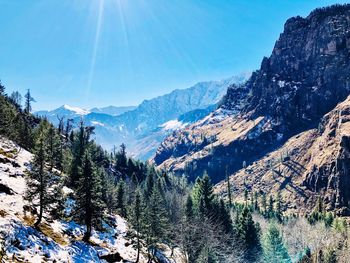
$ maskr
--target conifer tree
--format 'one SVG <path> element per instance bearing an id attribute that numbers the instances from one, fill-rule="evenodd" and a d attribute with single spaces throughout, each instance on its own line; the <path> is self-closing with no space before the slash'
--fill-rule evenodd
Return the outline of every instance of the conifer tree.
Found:
<path id="1" fill-rule="evenodd" d="M 270 218 L 274 216 L 274 202 L 272 197 L 270 194 L 269 198 L 268 211 L 269 212 L 267 214 L 268 218 Z"/>
<path id="2" fill-rule="evenodd" d="M 20 93 L 17 91 L 13 91 L 15 92 L 12 92 L 10 96 L 10 100 L 18 107 L 20 108 L 21 106 L 22 101 L 22 97 Z"/>
<path id="3" fill-rule="evenodd" d="M 263 249 L 264 261 L 267 263 L 290 263 L 292 262 L 284 245 L 283 242 L 281 235 L 278 229 L 274 223 L 271 223 L 268 228 L 267 232 L 264 236 L 263 241 Z"/>
<path id="4" fill-rule="evenodd" d="M 231 219 L 230 214 L 223 200 L 221 199 L 219 203 L 218 216 L 218 222 L 220 226 L 221 226 L 225 233 L 231 233 L 232 231 L 232 223 Z"/>
<path id="5" fill-rule="evenodd" d="M 26 94 L 25 95 L 25 110 L 24 108 L 25 113 L 29 114 L 30 113 L 32 109 L 31 104 L 33 102 L 35 102 L 35 100 L 31 95 L 30 90 L 28 89 Z"/>
<path id="6" fill-rule="evenodd" d="M 146 242 L 148 247 L 148 254 L 149 260 L 153 259 L 155 255 L 157 244 L 161 241 L 165 241 L 168 235 L 168 227 L 169 229 L 167 213 L 163 199 L 159 192 L 158 187 L 154 186 L 146 208 L 145 219 Z"/>
<path id="7" fill-rule="evenodd" d="M 259 238 L 260 232 L 260 228 L 258 224 L 254 223 L 251 213 L 247 205 L 245 205 L 243 209 L 236 219 L 235 226 L 238 237 L 241 239 L 246 249 L 246 259 L 252 261 L 254 261 L 260 249 L 260 243 Z"/>
<path id="8" fill-rule="evenodd" d="M 109 213 L 111 213 L 115 212 L 116 206 L 117 200 L 116 202 L 117 196 L 117 189 L 115 184 L 115 180 L 113 176 L 102 170 L 103 175 L 102 186 L 103 191 L 102 194 L 103 201 L 105 202 L 107 208 Z"/>
<path id="9" fill-rule="evenodd" d="M 188 195 L 186 200 L 185 211 L 185 215 L 187 220 L 189 220 L 193 218 L 194 214 L 193 207 L 193 203 L 191 195 Z"/>
<path id="10" fill-rule="evenodd" d="M 261 205 L 263 210 L 264 216 L 267 212 L 267 200 L 266 195 L 264 192 L 261 197 Z"/>
<path id="11" fill-rule="evenodd" d="M 48 129 L 48 158 L 50 170 L 52 172 L 54 167 L 61 168 L 62 166 L 62 160 L 63 158 L 61 148 L 60 139 L 56 129 L 51 125 L 50 125 Z"/>
<path id="12" fill-rule="evenodd" d="M 74 188 L 78 187 L 77 186 L 77 182 L 80 180 L 79 176 L 81 173 L 80 171 L 82 168 L 83 157 L 90 143 L 90 135 L 91 135 L 93 131 L 92 127 L 84 127 L 84 124 L 81 120 L 78 133 L 75 135 L 73 132 L 72 141 L 72 147 L 73 159 L 71 165 L 70 177 L 70 181 L 69 184 Z"/>
<path id="13" fill-rule="evenodd" d="M 91 155 L 89 151 L 84 154 L 83 161 L 83 165 L 79 182 L 79 186 L 76 193 L 77 204 L 77 212 L 75 216 L 86 225 L 86 231 L 83 240 L 88 242 L 91 236 L 92 228 L 94 227 L 101 228 L 105 209 L 105 205 L 102 198 L 102 185 L 101 180 L 102 174 L 101 170 L 95 168 Z"/>
<path id="14" fill-rule="evenodd" d="M 280 223 L 282 220 L 282 218 L 283 214 L 282 216 L 281 200 L 281 194 L 282 193 L 278 192 L 276 200 L 276 208 L 275 213 L 275 217 Z"/>
<path id="15" fill-rule="evenodd" d="M 231 188 L 231 184 L 228 172 L 228 168 L 226 166 L 226 175 L 227 189 L 228 197 L 229 207 L 231 210 L 232 206 L 232 197 Z"/>
<path id="16" fill-rule="evenodd" d="M 41 223 L 43 216 L 44 212 L 48 210 L 49 205 L 53 203 L 54 199 L 51 197 L 54 192 L 52 188 L 56 182 L 55 181 L 55 175 L 47 170 L 46 164 L 48 160 L 48 128 L 49 124 L 46 120 L 42 121 L 37 129 L 35 145 L 34 152 L 34 157 L 31 163 L 32 166 L 30 170 L 26 179 L 27 189 L 25 199 L 33 203 L 34 205 L 39 207 L 38 217 L 34 225 L 36 227 Z"/>
<path id="17" fill-rule="evenodd" d="M 141 191 L 138 187 L 135 192 L 134 202 L 131 208 L 130 215 L 130 219 L 131 223 L 133 226 L 136 233 L 137 245 L 136 243 L 137 251 L 137 256 L 135 262 L 136 263 L 140 262 L 139 261 L 141 248 L 141 233 L 143 225 L 142 226 L 143 218 L 143 212 Z"/>
<path id="18" fill-rule="evenodd" d="M 258 194 L 255 190 L 254 195 L 254 210 L 259 211 L 260 210 L 258 200 Z"/>
<path id="19" fill-rule="evenodd" d="M 144 192 L 144 196 L 146 200 L 148 200 L 152 193 L 155 183 L 155 178 L 153 171 L 149 170 L 147 172 L 146 183 Z"/>
<path id="20" fill-rule="evenodd" d="M 207 173 L 205 172 L 200 182 L 199 189 L 200 198 L 199 203 L 199 210 L 203 215 L 210 216 L 211 214 L 214 197 L 213 190 L 213 186 L 209 177 Z"/>
<path id="21" fill-rule="evenodd" d="M 125 194 L 126 196 L 125 188 L 125 184 L 123 180 L 122 179 L 118 182 L 117 191 L 117 202 L 116 207 L 120 215 L 125 218 L 127 216 L 126 205 L 126 199 Z"/>

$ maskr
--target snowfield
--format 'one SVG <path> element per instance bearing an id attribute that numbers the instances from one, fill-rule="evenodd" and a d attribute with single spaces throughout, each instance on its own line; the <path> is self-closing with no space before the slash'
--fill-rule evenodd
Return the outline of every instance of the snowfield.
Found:
<path id="1" fill-rule="evenodd" d="M 109 215 L 113 220 L 113 226 L 105 224 L 106 232 L 93 231 L 90 244 L 81 241 L 85 227 L 74 222 L 66 222 L 58 220 L 45 220 L 40 226 L 40 231 L 30 226 L 35 221 L 29 212 L 24 213 L 23 207 L 27 202 L 22 197 L 26 189 L 25 180 L 25 173 L 29 166 L 32 154 L 16 145 L 12 142 L 0 136 L 0 262 L 132 262 L 136 259 L 137 251 L 132 240 L 127 238 L 129 229 L 127 221 L 117 215 Z M 175 260 L 166 258 L 170 253 L 169 249 L 165 252 L 159 251 L 160 262 L 175 262 Z M 147 262 L 146 257 L 146 251 L 144 247 L 140 255 L 140 262 Z M 72 190 L 65 187 L 64 192 L 69 194 Z M 74 205 L 74 200 L 68 200 L 69 206 Z M 107 255 L 107 260 L 100 258 Z M 176 258 L 176 262 L 180 262 Z"/>

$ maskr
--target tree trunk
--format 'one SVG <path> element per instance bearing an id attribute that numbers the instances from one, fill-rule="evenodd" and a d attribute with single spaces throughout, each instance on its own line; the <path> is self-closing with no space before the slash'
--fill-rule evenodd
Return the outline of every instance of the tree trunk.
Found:
<path id="1" fill-rule="evenodd" d="M 138 263 L 139 262 L 140 250 L 140 240 L 138 232 L 137 234 L 137 257 L 135 263 Z"/>
<path id="2" fill-rule="evenodd" d="M 39 215 L 37 220 L 34 225 L 34 226 L 36 229 L 41 222 L 43 214 L 43 203 L 44 195 L 43 178 L 43 164 L 41 161 L 40 170 L 40 192 L 39 209 Z"/>

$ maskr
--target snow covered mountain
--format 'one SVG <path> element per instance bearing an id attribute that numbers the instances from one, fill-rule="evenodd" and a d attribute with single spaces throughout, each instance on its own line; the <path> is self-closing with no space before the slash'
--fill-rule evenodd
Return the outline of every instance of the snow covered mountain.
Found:
<path id="1" fill-rule="evenodd" d="M 39 111 L 35 112 L 36 115 L 41 116 L 46 116 L 51 123 L 57 124 L 59 120 L 59 118 L 63 117 L 66 119 L 70 119 L 83 116 L 89 114 L 90 112 L 89 110 L 83 109 L 81 108 L 68 105 L 64 105 L 51 111 Z"/>
<path id="2" fill-rule="evenodd" d="M 91 109 L 90 111 L 96 113 L 101 113 L 110 115 L 115 116 L 121 115 L 122 114 L 128 111 L 134 110 L 137 107 L 135 106 L 119 106 L 121 107 L 113 106 L 112 105 L 110 106 L 100 108 L 96 107 Z"/>
<path id="3" fill-rule="evenodd" d="M 72 118 L 77 125 L 82 117 L 86 125 L 92 125 L 96 127 L 95 132 L 95 137 L 96 141 L 108 150 L 123 143 L 127 144 L 128 154 L 144 160 L 150 158 L 155 152 L 160 142 L 169 134 L 174 131 L 184 127 L 208 115 L 211 111 L 215 109 L 217 104 L 226 93 L 228 87 L 234 84 L 245 82 L 251 73 L 245 73 L 219 81 L 215 81 L 201 82 L 187 89 L 177 89 L 168 94 L 144 101 L 138 107 L 119 107 L 111 106 L 103 108 L 94 108 L 89 111 L 66 105 L 52 111 L 44 111 L 36 112 L 37 115 L 46 116 L 54 124 L 58 124 L 58 117 Z"/>

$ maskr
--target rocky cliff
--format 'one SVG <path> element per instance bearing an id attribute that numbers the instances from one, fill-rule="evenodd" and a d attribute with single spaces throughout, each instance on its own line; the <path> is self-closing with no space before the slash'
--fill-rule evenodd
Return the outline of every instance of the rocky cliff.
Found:
<path id="1" fill-rule="evenodd" d="M 308 129 L 317 127 L 322 116 L 333 109 L 340 102 L 344 100 L 350 93 L 350 5 L 336 5 L 327 8 L 317 9 L 305 18 L 299 17 L 293 17 L 285 22 L 284 31 L 277 40 L 270 57 L 262 60 L 261 66 L 242 87 L 229 89 L 219 109 L 204 120 L 196 123 L 187 128 L 168 137 L 157 150 L 154 161 L 160 168 L 165 167 L 179 173 L 188 173 L 195 177 L 207 170 L 215 183 L 223 179 L 226 166 L 231 174 L 242 168 L 243 164 L 249 165 L 282 145 L 291 137 Z"/>
<path id="2" fill-rule="evenodd" d="M 281 193 L 284 206 L 283 209 L 292 212 L 304 214 L 314 208 L 316 200 L 320 197 L 328 211 L 336 211 L 338 215 L 350 215 L 349 205 L 350 199 L 350 105 L 350 95 L 345 101 L 341 103 L 333 110 L 323 117 L 318 127 L 293 136 L 278 149 L 268 154 L 261 159 L 238 171 L 230 178 L 234 199 L 243 202 L 245 190 L 252 193 L 271 195 L 276 199 L 277 191 Z M 227 182 L 217 184 L 216 191 L 227 197 Z"/>

